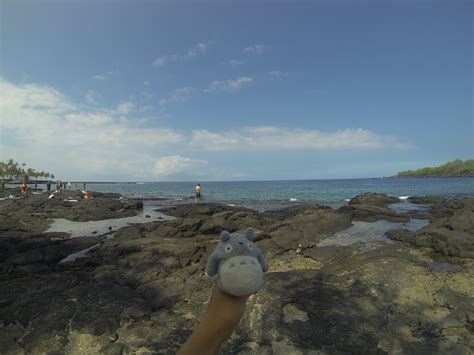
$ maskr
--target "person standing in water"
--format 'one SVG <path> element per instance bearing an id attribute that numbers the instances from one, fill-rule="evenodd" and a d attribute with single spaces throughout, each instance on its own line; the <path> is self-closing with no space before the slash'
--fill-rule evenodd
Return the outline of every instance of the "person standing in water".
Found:
<path id="1" fill-rule="evenodd" d="M 46 185 L 47 189 L 48 194 L 49 193 L 51 193 L 51 182 L 49 179 Z"/>
<path id="2" fill-rule="evenodd" d="M 201 185 L 198 183 L 195 187 L 195 203 L 197 203 L 201 202 L 202 198 L 201 191 Z"/>

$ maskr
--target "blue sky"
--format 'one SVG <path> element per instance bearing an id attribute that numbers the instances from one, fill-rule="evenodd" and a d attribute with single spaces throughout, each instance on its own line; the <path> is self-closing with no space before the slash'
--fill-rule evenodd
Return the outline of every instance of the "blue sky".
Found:
<path id="1" fill-rule="evenodd" d="M 388 176 L 402 170 L 473 157 L 472 66 L 472 3 L 468 1 L 353 1 L 206 2 L 122 1 L 5 1 L 1 2 L 0 107 L 0 160 L 14 158 L 38 169 L 50 170 L 63 179 L 164 181 L 169 180 L 237 180 L 337 178 Z"/>

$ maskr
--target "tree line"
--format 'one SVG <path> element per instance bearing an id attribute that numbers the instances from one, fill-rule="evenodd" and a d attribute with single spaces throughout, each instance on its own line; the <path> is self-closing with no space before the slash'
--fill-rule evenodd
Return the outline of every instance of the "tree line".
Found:
<path id="1" fill-rule="evenodd" d="M 49 178 L 54 179 L 55 175 L 48 172 L 42 171 L 37 171 L 31 168 L 27 168 L 25 163 L 21 163 L 17 162 L 12 159 L 5 162 L 0 162 L 0 176 L 2 179 L 13 180 L 18 180 L 25 176 L 28 179 L 34 178 L 36 180 L 41 177 L 42 178 Z"/>
<path id="2" fill-rule="evenodd" d="M 430 177 L 428 176 L 437 177 L 474 177 L 474 159 L 462 161 L 458 159 L 436 167 L 425 167 L 420 169 L 404 171 L 397 174 L 397 177 Z"/>

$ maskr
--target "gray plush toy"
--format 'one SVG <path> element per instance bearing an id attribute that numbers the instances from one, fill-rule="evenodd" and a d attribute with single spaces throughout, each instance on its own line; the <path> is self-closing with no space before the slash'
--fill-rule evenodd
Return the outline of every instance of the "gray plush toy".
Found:
<path id="1" fill-rule="evenodd" d="M 207 265 L 206 272 L 210 277 L 218 274 L 217 285 L 223 291 L 231 295 L 238 296 L 250 295 L 257 292 L 263 284 L 263 272 L 268 271 L 268 264 L 265 258 L 261 252 L 253 242 L 254 236 L 254 229 L 248 228 L 244 235 L 234 233 L 230 234 L 226 230 L 221 233 L 221 239 L 219 243 L 209 259 Z"/>

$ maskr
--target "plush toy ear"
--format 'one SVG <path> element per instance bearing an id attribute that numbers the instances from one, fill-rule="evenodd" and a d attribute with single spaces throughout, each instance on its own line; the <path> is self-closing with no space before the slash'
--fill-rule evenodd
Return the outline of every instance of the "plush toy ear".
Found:
<path id="1" fill-rule="evenodd" d="M 268 263 L 266 259 L 263 255 L 264 254 L 259 254 L 258 257 L 258 259 L 262 268 L 263 273 L 264 272 L 267 272 L 269 268 L 269 267 Z"/>
<path id="2" fill-rule="evenodd" d="M 255 237 L 254 232 L 255 231 L 251 228 L 248 228 L 245 233 L 244 235 L 248 240 L 253 241 Z"/>
<path id="3" fill-rule="evenodd" d="M 229 240 L 230 236 L 229 232 L 227 231 L 222 231 L 221 236 L 221 241 L 224 241 L 225 242 Z"/>
<path id="4" fill-rule="evenodd" d="M 214 252 L 209 259 L 206 268 L 206 274 L 211 277 L 217 274 L 218 270 L 218 261 L 216 257 Z"/>

